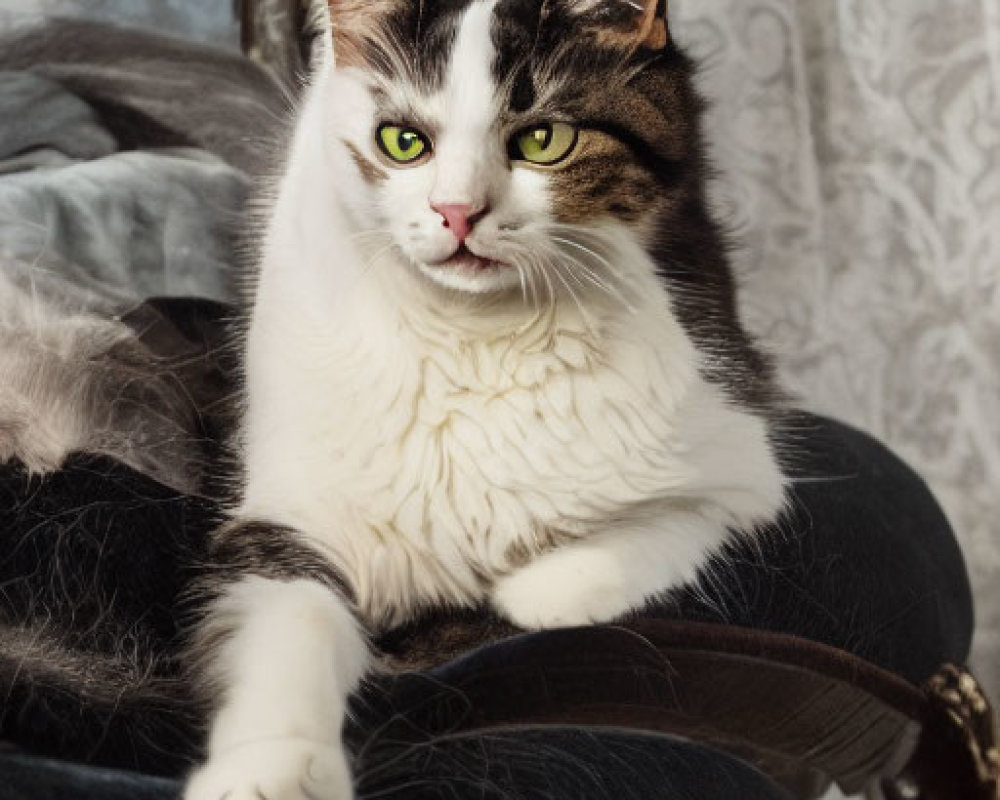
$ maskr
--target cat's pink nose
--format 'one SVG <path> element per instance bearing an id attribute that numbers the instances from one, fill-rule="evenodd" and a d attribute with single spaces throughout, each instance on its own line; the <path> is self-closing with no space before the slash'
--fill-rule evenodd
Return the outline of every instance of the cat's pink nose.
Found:
<path id="1" fill-rule="evenodd" d="M 450 230 L 459 242 L 463 243 L 476 223 L 483 217 L 485 212 L 483 207 L 470 204 L 454 203 L 439 203 L 431 202 L 432 209 L 443 217 L 443 226 Z"/>

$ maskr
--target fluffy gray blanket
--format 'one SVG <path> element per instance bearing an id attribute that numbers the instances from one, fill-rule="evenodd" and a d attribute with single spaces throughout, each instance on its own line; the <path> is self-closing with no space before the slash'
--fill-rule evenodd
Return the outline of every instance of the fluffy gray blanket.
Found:
<path id="1" fill-rule="evenodd" d="M 259 154 L 268 150 L 288 103 L 271 76 L 239 56 L 141 33 L 79 23 L 64 22 L 0 41 L 0 270 L 68 278 L 70 284 L 116 302 L 147 297 L 192 295 L 229 301 L 233 296 L 233 243 L 253 172 L 262 168 Z"/>

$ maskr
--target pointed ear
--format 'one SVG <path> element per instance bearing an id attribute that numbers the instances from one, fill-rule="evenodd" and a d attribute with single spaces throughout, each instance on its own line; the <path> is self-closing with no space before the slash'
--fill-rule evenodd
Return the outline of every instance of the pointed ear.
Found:
<path id="1" fill-rule="evenodd" d="M 580 18 L 587 27 L 595 30 L 601 42 L 634 50 L 643 49 L 657 51 L 665 49 L 670 41 L 668 22 L 668 0 L 569 0 L 569 10 Z"/>
<path id="2" fill-rule="evenodd" d="M 640 47 L 658 51 L 666 48 L 670 41 L 668 21 L 668 0 L 642 0 L 643 8 L 636 37 Z"/>
<path id="3" fill-rule="evenodd" d="M 337 66 L 359 66 L 363 60 L 363 46 L 366 36 L 378 26 L 384 18 L 400 6 L 400 0 L 326 0 L 329 10 L 334 43 L 334 59 Z"/>

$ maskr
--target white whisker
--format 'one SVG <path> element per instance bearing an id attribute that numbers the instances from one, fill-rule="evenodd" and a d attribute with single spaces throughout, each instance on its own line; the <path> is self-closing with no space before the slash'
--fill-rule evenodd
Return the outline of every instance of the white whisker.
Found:
<path id="1" fill-rule="evenodd" d="M 595 332 L 592 319 L 577 292 L 575 291 L 567 280 L 561 268 L 562 262 L 553 260 L 552 264 L 555 275 L 562 283 L 574 301 L 580 313 L 581 318 L 589 334 L 594 336 Z M 572 270 L 569 275 L 573 275 Z"/>
<path id="2" fill-rule="evenodd" d="M 623 293 L 620 289 L 601 278 L 595 270 L 580 259 L 563 250 L 561 253 L 564 258 L 579 268 L 579 274 L 591 284 L 619 302 L 631 313 L 635 313 L 635 307 Z M 608 260 L 595 251 L 572 240 L 561 237 L 552 236 L 552 241 L 573 247 L 597 259 L 614 271 L 615 277 L 620 277 L 619 273 Z"/>

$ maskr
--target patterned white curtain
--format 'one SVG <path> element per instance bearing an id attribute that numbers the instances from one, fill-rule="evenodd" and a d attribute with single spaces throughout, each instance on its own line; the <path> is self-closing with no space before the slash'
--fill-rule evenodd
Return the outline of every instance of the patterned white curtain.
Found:
<path id="1" fill-rule="evenodd" d="M 706 65 L 702 87 L 714 104 L 708 128 L 722 172 L 717 201 L 739 234 L 747 321 L 778 353 L 784 378 L 806 407 L 849 421 L 883 438 L 929 480 L 961 536 L 978 595 L 977 666 L 1000 694 L 1000 2 L 988 0 L 673 0 L 674 34 Z"/>

